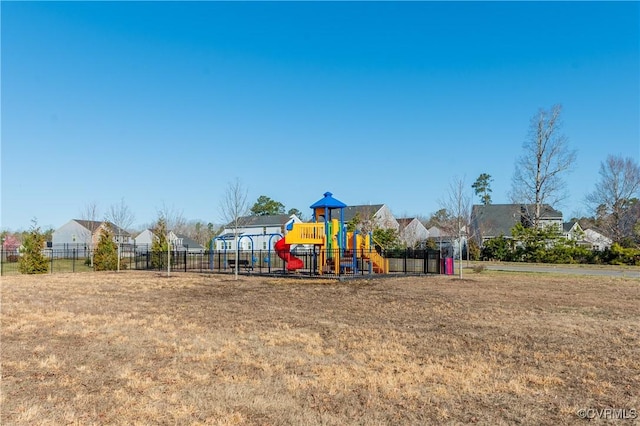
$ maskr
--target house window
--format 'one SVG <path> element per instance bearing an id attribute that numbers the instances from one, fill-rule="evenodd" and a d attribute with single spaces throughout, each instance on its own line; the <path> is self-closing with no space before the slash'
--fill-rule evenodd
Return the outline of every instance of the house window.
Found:
<path id="1" fill-rule="evenodd" d="M 262 249 L 264 250 L 267 250 L 267 242 L 265 241 L 264 240 L 263 245 Z"/>
<path id="2" fill-rule="evenodd" d="M 251 250 L 252 246 L 250 241 L 247 245 L 248 250 Z"/>

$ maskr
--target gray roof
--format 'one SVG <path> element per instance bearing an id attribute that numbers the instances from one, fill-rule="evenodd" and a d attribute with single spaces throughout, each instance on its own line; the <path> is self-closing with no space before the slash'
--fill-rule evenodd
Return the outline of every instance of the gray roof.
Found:
<path id="1" fill-rule="evenodd" d="M 396 219 L 401 229 L 404 228 L 411 223 L 414 219 L 415 218 L 398 218 L 400 219 Z"/>
<path id="2" fill-rule="evenodd" d="M 176 238 L 182 239 L 182 244 L 184 247 L 195 248 L 204 248 L 203 246 L 194 240 L 185 235 L 181 234 L 176 234 Z"/>
<path id="3" fill-rule="evenodd" d="M 94 232 L 104 223 L 109 224 L 113 233 L 120 235 L 128 236 L 129 232 L 108 221 L 94 221 L 88 220 L 72 219 L 76 222 L 85 228 L 93 232 Z"/>
<path id="4" fill-rule="evenodd" d="M 487 205 L 473 205 L 471 216 L 472 227 L 480 232 L 483 237 L 511 236 L 511 230 L 517 223 L 521 223 L 527 214 L 527 208 L 531 209 L 532 205 L 512 204 L 491 204 Z M 562 213 L 554 209 L 547 205 L 543 205 L 541 216 L 542 219 L 562 219 Z"/>
<path id="5" fill-rule="evenodd" d="M 351 220 L 358 214 L 360 215 L 360 219 L 363 220 L 367 219 L 371 217 L 379 211 L 385 204 L 375 204 L 373 205 L 366 205 L 348 206 L 343 209 L 344 221 L 347 222 Z"/>
<path id="6" fill-rule="evenodd" d="M 238 227 L 254 227 L 277 226 L 281 226 L 290 220 L 291 216 L 292 215 L 283 214 L 279 215 L 255 215 L 240 217 L 238 221 Z M 235 224 L 233 221 L 224 226 L 226 228 L 234 228 Z"/>

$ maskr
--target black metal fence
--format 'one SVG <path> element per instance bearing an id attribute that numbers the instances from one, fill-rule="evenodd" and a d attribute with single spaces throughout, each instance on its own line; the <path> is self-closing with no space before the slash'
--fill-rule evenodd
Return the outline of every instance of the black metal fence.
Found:
<path id="1" fill-rule="evenodd" d="M 234 273 L 237 267 L 240 274 L 283 274 L 317 276 L 322 275 L 333 276 L 379 274 L 441 274 L 440 253 L 436 250 L 398 250 L 380 253 L 363 250 L 350 251 L 310 250 L 301 250 L 290 252 L 286 262 L 277 252 L 270 250 L 244 250 L 237 253 L 233 251 L 214 251 L 196 252 L 180 251 L 164 252 L 136 251 L 126 248 L 121 250 L 119 266 L 121 270 L 150 270 L 178 272 L 197 272 Z M 91 250 L 70 248 L 61 250 L 45 249 L 42 254 L 49 260 L 49 273 L 93 271 Z M 4 275 L 17 274 L 19 253 L 0 252 L 1 265 L 0 274 Z"/>

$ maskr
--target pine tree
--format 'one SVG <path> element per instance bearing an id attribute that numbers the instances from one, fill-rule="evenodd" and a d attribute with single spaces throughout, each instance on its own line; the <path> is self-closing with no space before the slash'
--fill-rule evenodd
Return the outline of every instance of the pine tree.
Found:
<path id="1" fill-rule="evenodd" d="M 49 262 L 43 254 L 42 251 L 46 243 L 45 237 L 37 225 L 37 221 L 32 219 L 32 225 L 28 233 L 24 236 L 21 251 L 18 268 L 20 273 L 27 274 L 41 274 L 49 272 Z"/>
<path id="2" fill-rule="evenodd" d="M 486 173 L 482 173 L 477 179 L 472 186 L 475 192 L 475 194 L 479 196 L 481 201 L 483 205 L 488 205 L 492 202 L 490 193 L 492 192 L 490 185 L 493 179 L 490 175 Z"/>
<path id="3" fill-rule="evenodd" d="M 157 222 L 156 226 L 153 230 L 154 236 L 153 242 L 151 248 L 151 264 L 153 268 L 162 270 L 167 268 L 167 255 L 168 245 L 166 223 L 164 217 L 160 217 Z"/>
<path id="4" fill-rule="evenodd" d="M 109 224 L 106 224 L 101 230 L 99 238 L 94 254 L 94 271 L 100 271 L 117 270 L 118 262 L 118 252 L 117 245 L 114 241 L 113 237 L 113 233 Z"/>

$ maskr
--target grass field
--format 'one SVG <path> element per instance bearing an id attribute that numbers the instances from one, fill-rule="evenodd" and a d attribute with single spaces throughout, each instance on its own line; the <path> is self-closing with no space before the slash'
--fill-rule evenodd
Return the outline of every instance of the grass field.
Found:
<path id="1" fill-rule="evenodd" d="M 349 424 L 524 424 L 549 425 L 585 423 L 577 414 L 580 409 L 621 409 L 625 424 L 638 424 L 631 418 L 640 408 L 640 280 L 488 272 L 467 275 L 464 280 L 444 276 L 391 278 L 345 282 L 243 277 L 234 282 L 229 276 L 178 274 L 170 278 L 151 272 L 122 272 L 3 277 L 1 326 L 2 368 L 0 424 L 24 424 L 258 424 L 262 425 Z M 603 424 L 607 421 L 595 418 L 592 423 Z"/>

